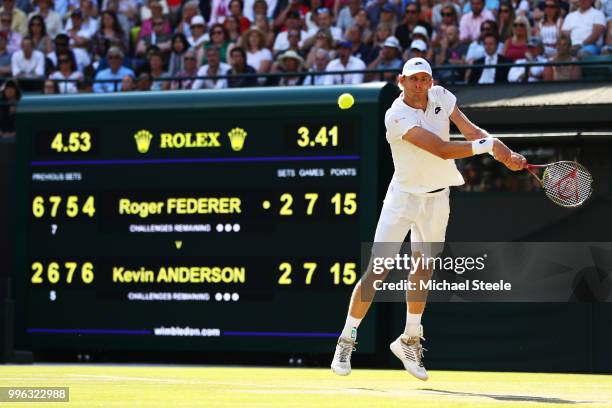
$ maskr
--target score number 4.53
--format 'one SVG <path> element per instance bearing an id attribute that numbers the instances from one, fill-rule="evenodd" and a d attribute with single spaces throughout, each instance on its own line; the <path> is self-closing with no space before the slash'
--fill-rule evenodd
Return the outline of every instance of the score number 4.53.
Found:
<path id="1" fill-rule="evenodd" d="M 51 142 L 51 149 L 57 152 L 69 152 L 73 153 L 78 152 L 89 152 L 92 146 L 91 135 L 88 131 L 82 132 L 70 132 L 65 138 L 63 132 L 58 132 Z"/>

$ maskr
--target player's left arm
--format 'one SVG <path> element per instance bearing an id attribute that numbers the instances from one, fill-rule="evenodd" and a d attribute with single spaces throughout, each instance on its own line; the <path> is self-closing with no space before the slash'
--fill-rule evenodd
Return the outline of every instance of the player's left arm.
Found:
<path id="1" fill-rule="evenodd" d="M 483 138 L 487 138 L 491 136 L 487 131 L 477 126 L 469 120 L 461 110 L 455 105 L 453 111 L 449 117 L 454 124 L 455 124 L 466 140 L 471 141 Z"/>

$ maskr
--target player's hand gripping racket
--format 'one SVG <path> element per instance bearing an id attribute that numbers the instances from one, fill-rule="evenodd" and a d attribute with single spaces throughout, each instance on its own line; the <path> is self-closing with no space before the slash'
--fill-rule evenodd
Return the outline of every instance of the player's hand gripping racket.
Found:
<path id="1" fill-rule="evenodd" d="M 537 178 L 549 199 L 558 205 L 565 207 L 577 207 L 583 204 L 590 196 L 592 192 L 592 184 L 593 178 L 587 169 L 579 163 L 571 161 L 562 161 L 544 165 L 536 165 L 528 164 L 526 168 L 532 175 Z M 536 172 L 543 169 L 542 177 L 540 178 Z"/>

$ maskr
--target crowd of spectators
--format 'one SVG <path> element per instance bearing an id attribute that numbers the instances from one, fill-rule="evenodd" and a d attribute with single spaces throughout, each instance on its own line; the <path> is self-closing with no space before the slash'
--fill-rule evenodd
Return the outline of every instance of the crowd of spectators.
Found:
<path id="1" fill-rule="evenodd" d="M 578 79 L 581 75 L 580 67 L 570 65 L 554 66 L 510 67 L 515 63 L 556 61 L 568 62 L 612 52 L 612 0 L 358 0 L 3 0 L 0 10 L 0 76 L 17 80 L 24 91 L 41 90 L 45 93 L 108 92 L 140 90 L 200 89 L 278 85 L 356 84 L 369 81 L 394 80 L 404 61 L 415 56 L 424 57 L 434 66 L 463 66 L 458 69 L 436 70 L 436 80 L 465 82 L 474 84 Z M 321 75 L 326 72 L 384 70 L 388 73 L 358 73 Z M 471 64 L 482 65 L 509 64 L 505 67 L 465 67 Z M 276 74 L 286 75 L 242 76 L 238 74 Z"/>

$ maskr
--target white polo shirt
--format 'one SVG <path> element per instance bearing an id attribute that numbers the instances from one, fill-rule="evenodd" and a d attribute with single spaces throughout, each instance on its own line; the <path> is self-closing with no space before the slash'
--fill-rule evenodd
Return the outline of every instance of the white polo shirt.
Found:
<path id="1" fill-rule="evenodd" d="M 592 33 L 593 29 L 593 25 L 599 25 L 606 26 L 606 22 L 604 14 L 600 11 L 592 7 L 583 13 L 579 9 L 568 14 L 563 23 L 562 31 L 569 31 L 572 45 L 582 45 L 583 41 L 587 39 Z M 602 45 L 605 34 L 605 30 L 601 37 L 595 41 L 595 45 Z"/>
<path id="2" fill-rule="evenodd" d="M 450 140 L 450 124 L 449 117 L 453 112 L 456 102 L 456 98 L 451 92 L 440 86 L 433 86 L 428 93 L 428 104 L 425 111 L 408 106 L 403 99 L 403 93 L 395 100 L 385 115 L 386 137 L 391 149 L 395 170 L 392 181 L 393 185 L 401 191 L 413 193 L 424 193 L 442 188 L 464 184 L 464 179 L 457 169 L 453 159 L 444 160 L 402 139 L 402 136 L 412 128 L 417 126 L 436 134 L 445 141 Z"/>

